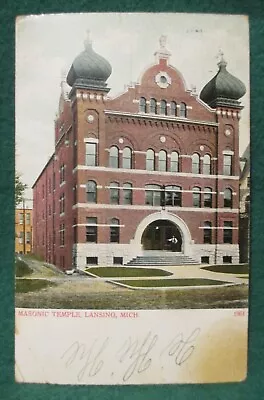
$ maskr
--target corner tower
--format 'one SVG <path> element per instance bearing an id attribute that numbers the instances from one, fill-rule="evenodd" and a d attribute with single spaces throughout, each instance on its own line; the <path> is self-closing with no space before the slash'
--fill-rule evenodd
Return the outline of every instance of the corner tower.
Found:
<path id="1" fill-rule="evenodd" d="M 216 75 L 205 85 L 200 94 L 200 99 L 213 109 L 215 109 L 215 115 L 218 126 L 216 141 L 217 146 L 216 150 L 216 163 L 217 167 L 216 176 L 217 176 L 216 183 L 217 200 L 216 205 L 216 219 L 215 224 L 218 228 L 216 231 L 216 243 L 223 245 L 216 249 L 216 263 L 228 254 L 232 254 L 233 260 L 239 261 L 238 233 L 239 219 L 239 177 L 240 173 L 239 152 L 239 122 L 242 106 L 239 100 L 246 92 L 245 84 L 226 70 L 227 63 L 223 57 L 223 53 L 220 51 L 220 60 L 218 64 L 219 69 Z M 227 214 L 226 209 L 228 203 L 231 209 Z M 221 209 L 226 211 L 222 214 L 217 211 Z"/>
<path id="2" fill-rule="evenodd" d="M 76 168 L 77 164 L 91 166 L 105 166 L 105 132 L 104 125 L 105 123 L 104 114 L 106 95 L 110 89 L 107 86 L 106 81 L 111 74 L 112 70 L 111 66 L 107 60 L 93 50 L 92 43 L 89 36 L 89 31 L 87 31 L 87 37 L 84 42 L 84 50 L 75 59 L 72 64 L 67 76 L 67 83 L 72 88 L 69 94 L 72 106 L 73 118 L 74 144 L 74 163 Z M 87 142 L 86 147 L 82 144 Z"/>

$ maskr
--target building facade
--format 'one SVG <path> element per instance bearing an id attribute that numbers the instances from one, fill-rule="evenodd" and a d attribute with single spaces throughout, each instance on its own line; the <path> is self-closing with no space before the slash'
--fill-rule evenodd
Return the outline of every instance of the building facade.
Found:
<path id="1" fill-rule="evenodd" d="M 62 82 L 58 116 L 55 123 L 55 148 L 54 153 L 34 184 L 34 252 L 63 269 L 75 267 L 83 269 L 88 265 L 103 265 L 126 264 L 136 257 L 157 254 L 171 254 L 191 257 L 195 262 L 216 263 L 228 262 L 235 263 L 239 261 L 238 229 L 239 225 L 239 121 L 242 107 L 239 100 L 245 93 L 245 85 L 228 72 L 223 56 L 218 64 L 219 71 L 202 90 L 200 96 L 188 89 L 180 72 L 169 63 L 170 53 L 166 48 L 165 37 L 161 37 L 159 49 L 155 53 L 155 63 L 142 74 L 139 83 L 129 86 L 125 92 L 113 99 L 108 95 L 109 89 L 106 82 L 112 71 L 110 64 L 93 50 L 90 40 L 85 40 L 85 50 L 74 60 L 67 76 L 67 82 Z"/>
<path id="2" fill-rule="evenodd" d="M 239 234 L 240 256 L 240 262 L 244 263 L 249 261 L 250 245 L 250 146 L 248 145 L 241 158 L 241 165 L 240 188 L 240 213 Z"/>
<path id="3" fill-rule="evenodd" d="M 33 210 L 29 208 L 17 208 L 15 211 L 15 252 L 18 254 L 28 254 L 32 252 L 33 246 L 32 238 L 33 222 Z"/>

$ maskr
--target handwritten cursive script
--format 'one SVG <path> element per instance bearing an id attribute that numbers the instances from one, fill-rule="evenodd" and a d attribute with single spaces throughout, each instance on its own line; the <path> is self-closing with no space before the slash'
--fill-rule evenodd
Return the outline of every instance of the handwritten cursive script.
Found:
<path id="1" fill-rule="evenodd" d="M 116 372 L 120 374 L 120 378 L 123 383 L 128 383 L 132 378 L 149 370 L 153 365 L 157 366 L 161 369 L 172 360 L 173 365 L 179 367 L 186 362 L 192 355 L 197 345 L 197 339 L 200 333 L 200 328 L 195 328 L 192 332 L 185 336 L 183 332 L 176 333 L 169 341 L 164 344 L 164 339 L 159 337 L 159 335 L 150 331 L 143 335 L 139 335 L 135 337 L 130 336 L 124 339 L 120 347 L 116 347 L 114 338 L 107 337 L 94 339 L 89 343 L 81 343 L 77 340 L 70 345 L 62 354 L 61 359 L 66 369 L 70 368 L 77 378 L 78 382 L 84 382 L 100 374 L 104 375 L 108 373 L 112 377 Z"/>

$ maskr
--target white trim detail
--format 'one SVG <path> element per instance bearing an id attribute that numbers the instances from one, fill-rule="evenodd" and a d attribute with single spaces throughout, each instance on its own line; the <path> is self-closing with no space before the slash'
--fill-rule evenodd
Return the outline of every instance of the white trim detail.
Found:
<path id="1" fill-rule="evenodd" d="M 114 209 L 139 210 L 160 211 L 162 207 L 160 206 L 137 205 L 109 204 L 87 203 L 77 203 L 71 207 L 74 209 L 78 208 L 97 209 Z M 173 212 L 190 212 L 213 213 L 217 212 L 237 214 L 239 213 L 239 209 L 215 208 L 200 207 L 202 208 L 196 207 L 178 207 L 166 206 L 166 210 Z"/>
<path id="2" fill-rule="evenodd" d="M 192 244 L 192 240 L 190 232 L 188 227 L 186 223 L 179 217 L 164 210 L 153 213 L 144 218 L 139 224 L 136 230 L 135 234 L 134 239 L 130 241 L 130 244 L 133 244 L 137 247 L 141 246 L 141 242 L 142 236 L 145 230 L 149 225 L 151 223 L 158 220 L 168 220 L 175 224 L 178 228 L 181 234 L 182 238 L 182 250 L 185 255 L 190 253 L 190 245 Z"/>
<path id="3" fill-rule="evenodd" d="M 97 138 L 91 138 L 87 137 L 89 138 L 84 138 L 84 142 L 86 143 L 90 142 L 88 143 L 99 143 L 99 139 Z"/>
<path id="4" fill-rule="evenodd" d="M 230 150 L 223 150 L 222 154 L 225 155 L 234 155 L 234 151 Z"/>
<path id="5" fill-rule="evenodd" d="M 113 168 L 108 167 L 96 166 L 92 166 L 78 165 L 73 169 L 73 173 L 74 173 L 78 170 L 104 171 L 105 172 L 114 172 L 134 174 L 158 175 L 164 175 L 177 177 L 202 178 L 220 179 L 229 180 L 239 180 L 239 176 L 219 175 L 208 175 L 188 173 L 178 172 L 163 171 L 159 171 L 155 170 L 155 171 L 136 169 Z"/>
<path id="6" fill-rule="evenodd" d="M 83 224 L 79 223 L 81 224 L 76 224 L 72 225 L 72 227 L 81 226 L 85 226 L 102 227 L 125 227 L 125 225 L 124 224 L 120 225 L 110 224 L 100 224 L 84 223 Z"/>
<path id="7" fill-rule="evenodd" d="M 116 111 L 112 110 L 104 110 L 104 114 L 111 115 L 124 116 L 124 117 L 128 116 L 136 118 L 137 117 L 147 119 L 151 119 L 167 121 L 183 122 L 192 124 L 201 125 L 205 125 L 217 127 L 219 126 L 219 123 L 207 121 L 192 120 L 187 118 L 181 117 L 177 117 L 166 115 L 168 116 L 157 114 L 151 114 L 142 112 L 138 113 L 133 113 Z M 159 101 L 156 105 L 160 105 Z"/>

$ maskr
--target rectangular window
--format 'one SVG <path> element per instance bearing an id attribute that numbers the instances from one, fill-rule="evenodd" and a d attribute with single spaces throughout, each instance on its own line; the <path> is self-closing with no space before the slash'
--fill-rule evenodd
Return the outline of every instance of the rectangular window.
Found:
<path id="1" fill-rule="evenodd" d="M 209 256 L 201 256 L 201 263 L 204 264 L 209 264 Z"/>
<path id="2" fill-rule="evenodd" d="M 207 221 L 204 224 L 204 229 L 203 227 L 204 233 L 204 243 L 207 244 L 211 244 L 212 242 L 212 226 L 211 222 Z"/>
<path id="3" fill-rule="evenodd" d="M 56 186 L 56 176 L 54 171 L 53 176 L 53 190 L 55 190 Z"/>
<path id="4" fill-rule="evenodd" d="M 98 265 L 98 257 L 86 257 L 86 264 L 89 265 Z"/>
<path id="5" fill-rule="evenodd" d="M 86 226 L 86 242 L 95 243 L 97 243 L 97 218 L 95 217 L 87 217 L 86 220 L 87 225 Z"/>
<path id="6" fill-rule="evenodd" d="M 200 191 L 197 191 L 193 192 L 193 207 L 201 207 L 201 195 Z"/>
<path id="7" fill-rule="evenodd" d="M 110 204 L 119 204 L 120 199 L 119 198 L 119 184 L 117 183 L 111 183 L 110 186 Z"/>
<path id="8" fill-rule="evenodd" d="M 30 225 L 31 218 L 30 217 L 30 213 L 26 213 L 26 224 L 29 225 Z"/>
<path id="9" fill-rule="evenodd" d="M 223 256 L 223 263 L 232 263 L 232 256 Z"/>
<path id="10" fill-rule="evenodd" d="M 120 235 L 120 230 L 119 226 L 111 226 L 110 229 L 110 242 L 113 243 L 119 243 Z"/>
<path id="11" fill-rule="evenodd" d="M 160 206 L 161 204 L 161 191 L 160 189 L 154 190 L 149 190 L 149 189 L 145 191 L 145 204 L 147 205 L 156 206 Z"/>
<path id="12" fill-rule="evenodd" d="M 63 184 L 61 183 L 65 182 L 65 168 L 66 168 L 65 164 L 62 164 L 60 167 L 60 184 Z"/>
<path id="13" fill-rule="evenodd" d="M 232 244 L 232 229 L 233 225 L 231 221 L 224 221 L 224 243 L 227 243 Z"/>
<path id="14" fill-rule="evenodd" d="M 96 152 L 96 143 L 86 143 L 86 153 L 85 162 L 86 166 L 95 166 L 97 165 Z"/>
<path id="15" fill-rule="evenodd" d="M 63 223 L 61 224 L 60 225 L 60 246 L 64 246 L 65 244 L 65 224 Z"/>
<path id="16" fill-rule="evenodd" d="M 224 155 L 224 161 L 223 170 L 223 174 L 227 176 L 231 176 L 232 174 L 232 155 Z"/>
<path id="17" fill-rule="evenodd" d="M 64 213 L 65 211 L 65 194 L 63 193 L 60 197 L 60 214 Z"/>
<path id="18" fill-rule="evenodd" d="M 24 232 L 20 232 L 19 235 L 19 243 L 22 244 L 24 240 Z"/>
<path id="19" fill-rule="evenodd" d="M 207 208 L 212 208 L 212 190 L 209 188 L 205 188 L 204 191 L 204 207 Z"/>
<path id="20" fill-rule="evenodd" d="M 125 183 L 123 186 L 123 204 L 128 205 L 132 205 L 132 184 L 129 183 Z"/>
<path id="21" fill-rule="evenodd" d="M 30 244 L 31 240 L 31 232 L 26 232 L 26 243 L 29 244 Z"/>
<path id="22" fill-rule="evenodd" d="M 181 207 L 182 205 L 182 197 L 181 188 L 179 187 L 168 187 L 166 188 L 165 197 L 165 204 L 168 206 L 174 206 Z"/>
<path id="23" fill-rule="evenodd" d="M 123 257 L 113 257 L 113 264 L 116 265 L 123 265 Z"/>
<path id="24" fill-rule="evenodd" d="M 21 213 L 19 215 L 19 224 L 23 224 L 23 221 L 24 215 L 25 214 Z"/>

